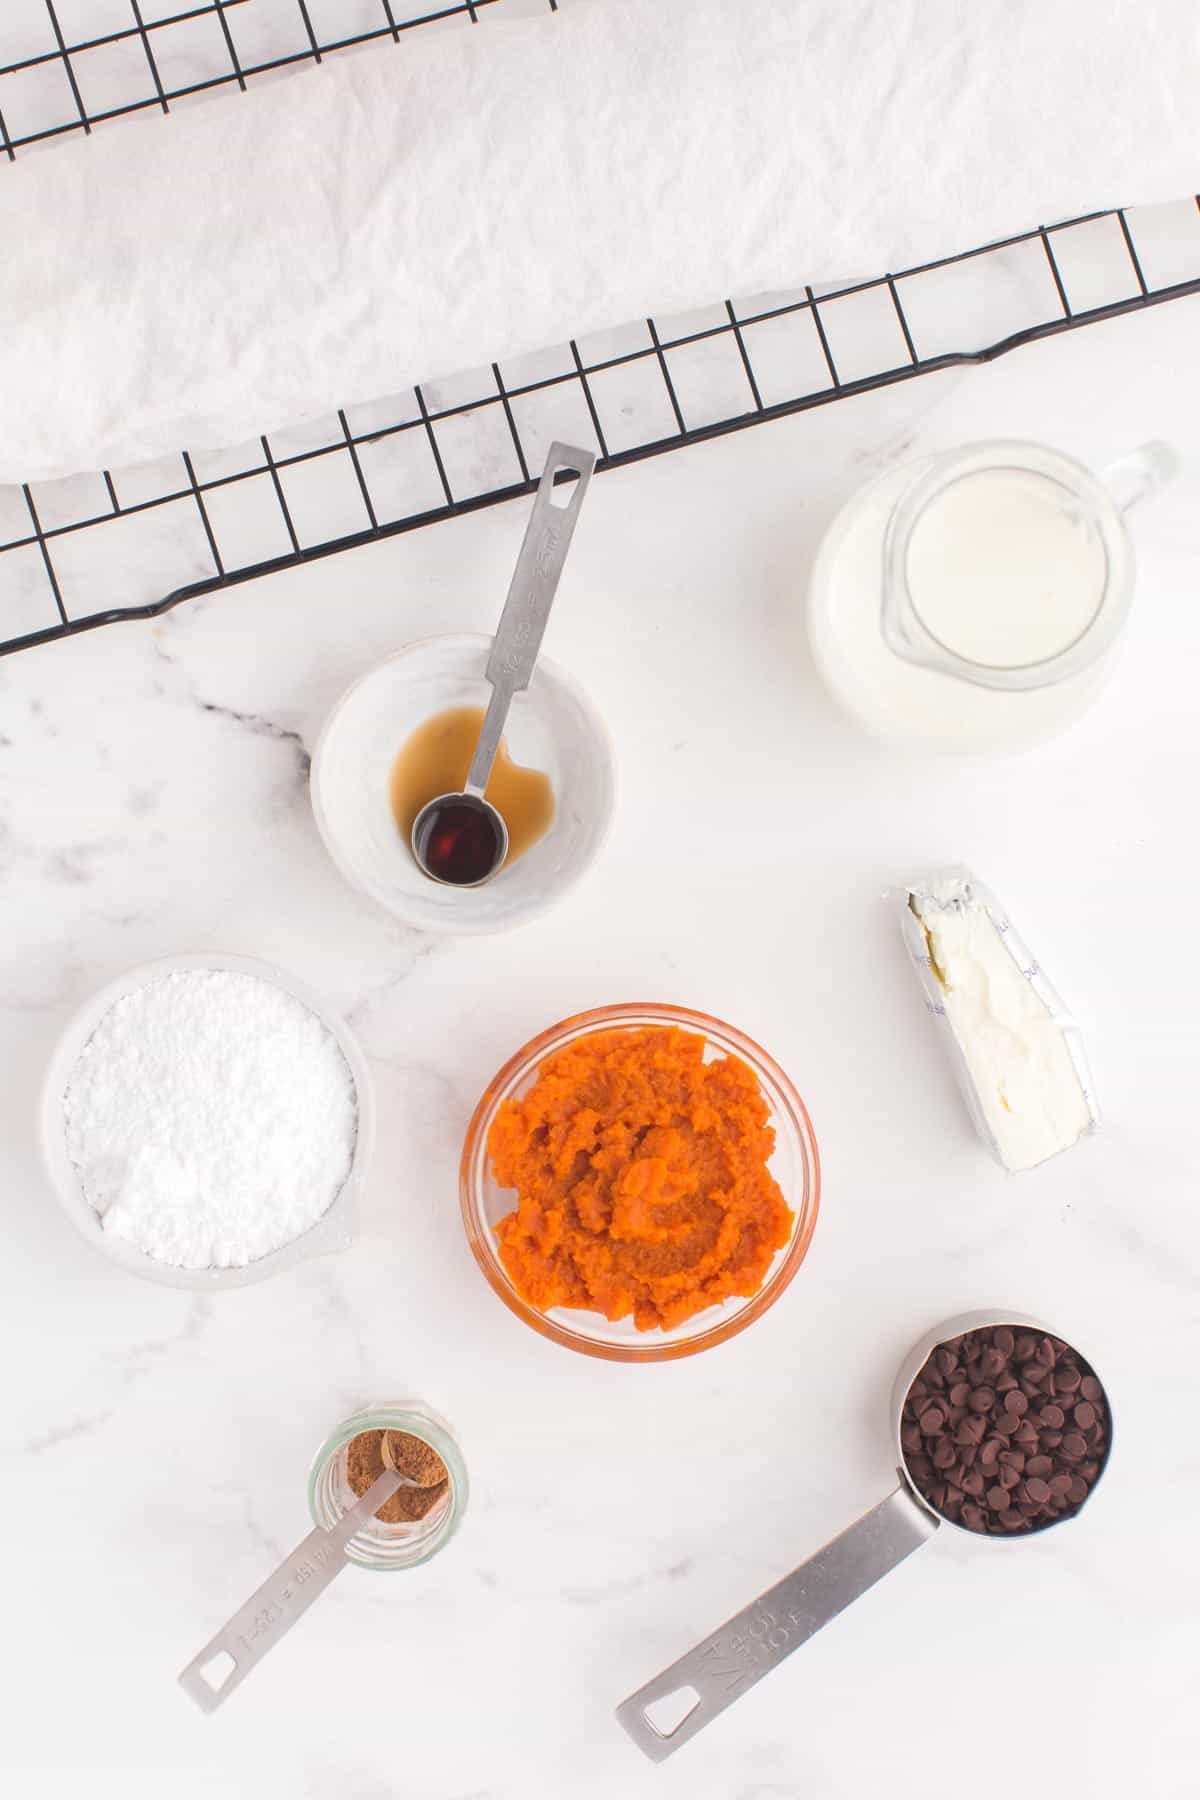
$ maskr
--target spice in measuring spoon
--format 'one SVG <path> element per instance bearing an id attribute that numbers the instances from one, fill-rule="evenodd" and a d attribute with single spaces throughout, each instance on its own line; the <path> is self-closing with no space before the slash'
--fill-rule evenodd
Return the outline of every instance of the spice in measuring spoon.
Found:
<path id="1" fill-rule="evenodd" d="M 439 794 L 423 807 L 413 823 L 410 840 L 415 861 L 432 880 L 456 886 L 481 886 L 503 867 L 510 849 L 505 818 L 485 794 L 513 697 L 529 685 L 578 515 L 595 461 L 593 453 L 554 442 L 547 459 L 485 672 L 492 692 L 462 789 Z M 578 479 L 565 505 L 554 502 L 555 478 L 560 473 L 574 473 Z"/>
<path id="2" fill-rule="evenodd" d="M 415 1485 L 398 1488 L 376 1511 L 375 1518 L 385 1524 L 409 1523 L 423 1519 L 439 1505 L 449 1491 L 449 1473 L 443 1460 L 428 1443 L 413 1434 L 394 1430 L 373 1429 L 358 1434 L 346 1448 L 346 1479 L 354 1494 L 361 1499 L 386 1469 L 399 1474 Z"/>

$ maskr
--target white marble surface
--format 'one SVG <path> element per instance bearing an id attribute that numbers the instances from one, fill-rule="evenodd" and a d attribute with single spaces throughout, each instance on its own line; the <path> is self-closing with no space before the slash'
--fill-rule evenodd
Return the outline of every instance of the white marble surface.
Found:
<path id="1" fill-rule="evenodd" d="M 1084 330 L 982 369 L 927 378 L 598 479 L 547 644 L 602 703 L 617 736 L 623 792 L 604 861 L 556 913 L 508 939 L 448 944 L 415 938 L 361 904 L 326 863 L 307 807 L 307 749 L 340 688 L 410 635 L 491 621 L 522 531 L 523 507 L 495 510 L 230 593 L 149 626 L 118 627 L 0 664 L 0 1170 L 6 1229 L 0 1268 L 0 1539 L 6 1548 L 0 1789 L 42 1800 L 83 1791 L 99 1800 L 524 1800 L 524 1796 L 812 1800 L 1006 1800 L 1015 1791 L 1176 1800 L 1195 1793 L 1200 1254 L 1195 1078 L 1200 1047 L 1195 835 L 1200 301 Z M 824 1206 L 809 1260 L 778 1308 L 738 1340 L 691 1362 L 631 1369 L 590 1362 L 535 1339 L 494 1299 L 471 1261 L 458 1220 L 455 1159 L 473 1100 L 505 1055 L 543 1024 L 578 1007 L 648 996 L 707 1007 L 754 1033 L 784 1061 L 811 1106 L 825 1162 Z M 77 1241 L 47 1191 L 33 1137 L 36 1084 L 53 1036 L 81 997 L 122 966 L 172 950 L 216 947 L 275 959 L 318 986 L 358 1030 L 377 1079 L 382 1133 L 357 1245 L 260 1287 L 203 1300 L 128 1279 Z M 1037 435 L 1099 463 L 1149 435 L 1171 437 L 1190 459 L 1187 475 L 1139 521 L 1143 585 L 1119 678 L 1086 721 L 1037 755 L 968 768 L 883 751 L 842 723 L 816 687 L 799 628 L 805 576 L 819 531 L 842 496 L 892 458 L 994 433 Z M 886 1405 L 895 1364 L 916 1336 L 951 1311 L 994 1302 L 1043 1314 L 1096 1360 L 1117 1399 L 1116 1458 L 1085 1520 L 1042 1541 L 1001 1549 L 943 1535 L 660 1770 L 643 1761 L 612 1720 L 615 1702 L 883 1494 L 891 1480 Z M 879 894 L 888 882 L 948 856 L 971 860 L 1005 897 L 1086 1025 L 1108 1123 L 1097 1141 L 1028 1178 L 1006 1181 L 973 1140 Z M 404 1577 L 350 1572 L 218 1716 L 204 1720 L 174 1686 L 174 1674 L 307 1526 L 303 1477 L 320 1437 L 357 1403 L 420 1394 L 455 1421 L 475 1483 L 467 1524 L 443 1559 Z"/>

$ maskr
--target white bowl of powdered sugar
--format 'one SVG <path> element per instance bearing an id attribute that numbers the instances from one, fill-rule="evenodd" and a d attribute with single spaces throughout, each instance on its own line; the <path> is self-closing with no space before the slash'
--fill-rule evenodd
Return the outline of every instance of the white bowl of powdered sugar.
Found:
<path id="1" fill-rule="evenodd" d="M 372 1146 L 373 1120 L 369 1079 L 362 1054 L 346 1029 L 293 977 L 251 958 L 197 954 L 175 956 L 130 970 L 94 995 L 74 1017 L 53 1054 L 42 1091 L 41 1130 L 44 1157 L 58 1198 L 77 1229 L 101 1252 L 132 1273 L 170 1285 L 203 1290 L 254 1283 L 302 1259 L 347 1247 L 353 1239 L 357 1201 Z"/>

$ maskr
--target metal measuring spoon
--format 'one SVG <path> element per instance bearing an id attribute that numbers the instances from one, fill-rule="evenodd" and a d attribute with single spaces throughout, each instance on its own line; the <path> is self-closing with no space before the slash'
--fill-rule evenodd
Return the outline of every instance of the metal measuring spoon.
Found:
<path id="1" fill-rule="evenodd" d="M 902 1365 L 892 1395 L 893 1438 L 900 1482 L 881 1502 L 618 1707 L 617 1718 L 635 1742 L 652 1760 L 660 1763 L 945 1525 L 981 1542 L 1010 1542 L 1041 1535 L 1050 1525 L 1000 1538 L 972 1530 L 937 1510 L 920 1494 L 908 1469 L 901 1438 L 903 1408 L 911 1386 L 934 1350 L 967 1332 L 1010 1325 L 1045 1335 L 1054 1335 L 1046 1325 L 1021 1313 L 989 1311 L 961 1315 L 943 1322 L 917 1344 Z M 1056 1522 L 1065 1523 L 1087 1504 L 1106 1469 L 1104 1463 L 1079 1509 Z M 1108 1428 L 1111 1448 L 1112 1423 L 1110 1401 Z"/>
<path id="2" fill-rule="evenodd" d="M 420 1484 L 388 1467 L 332 1528 L 311 1531 L 179 1675 L 178 1682 L 206 1714 L 214 1712 L 346 1566 L 346 1547 L 361 1528 L 367 1525 L 375 1512 L 401 1487 L 415 1488 Z"/>
<path id="3" fill-rule="evenodd" d="M 529 685 L 584 495 L 596 460 L 591 452 L 557 442 L 551 444 L 486 670 L 492 692 L 463 791 L 434 797 L 418 813 L 411 832 L 412 854 L 423 872 L 435 881 L 456 886 L 481 886 L 502 867 L 508 852 L 508 830 L 500 813 L 484 796 L 513 697 Z M 566 504 L 559 505 L 553 500 L 555 475 L 564 470 L 579 475 Z"/>

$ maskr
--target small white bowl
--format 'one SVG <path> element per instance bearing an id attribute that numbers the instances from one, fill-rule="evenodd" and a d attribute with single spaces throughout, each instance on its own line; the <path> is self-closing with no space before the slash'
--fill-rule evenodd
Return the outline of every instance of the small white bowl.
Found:
<path id="1" fill-rule="evenodd" d="M 412 644 L 359 679 L 337 702 L 324 726 L 314 751 L 310 787 L 315 820 L 331 857 L 347 881 L 405 923 L 428 932 L 470 934 L 496 932 L 520 925 L 549 908 L 579 879 L 596 856 L 608 832 L 614 804 L 613 753 L 608 731 L 594 706 L 568 676 L 541 657 L 528 690 L 515 696 L 504 735 L 514 761 L 548 774 L 555 794 L 556 816 L 547 834 L 493 880 L 478 888 L 456 888 L 435 883 L 420 871 L 394 820 L 390 803 L 390 775 L 397 754 L 415 727 L 449 707 L 486 704 L 490 691 L 484 672 L 492 640 L 482 633 L 432 637 Z"/>
<path id="2" fill-rule="evenodd" d="M 374 1107 L 370 1076 L 360 1048 L 345 1026 L 300 982 L 287 973 L 257 959 L 225 954 L 177 954 L 131 968 L 94 994 L 74 1016 L 55 1046 L 43 1081 L 40 1104 L 40 1136 L 44 1161 L 58 1201 L 74 1226 L 93 1247 L 132 1274 L 162 1284 L 205 1292 L 248 1285 L 268 1278 L 305 1259 L 344 1250 L 354 1240 L 358 1202 L 374 1146 Z M 240 1267 L 196 1269 L 178 1267 L 156 1259 L 117 1234 L 104 1231 L 101 1218 L 89 1202 L 67 1148 L 64 1107 L 65 1094 L 78 1057 L 102 1019 L 123 996 L 176 972 L 195 970 L 229 972 L 255 977 L 289 994 L 314 1014 L 331 1034 L 347 1062 L 355 1087 L 358 1123 L 350 1173 L 328 1209 L 311 1228 L 281 1248 Z"/>

